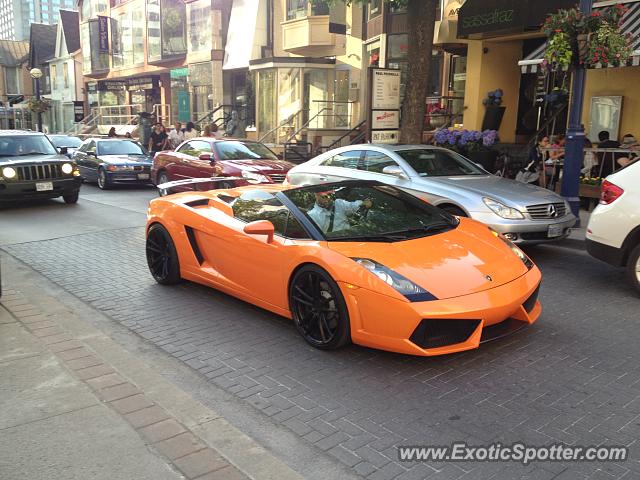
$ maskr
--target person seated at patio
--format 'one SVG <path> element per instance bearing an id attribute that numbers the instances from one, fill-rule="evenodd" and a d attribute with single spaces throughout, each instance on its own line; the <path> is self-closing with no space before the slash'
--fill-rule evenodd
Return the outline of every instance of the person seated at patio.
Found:
<path id="1" fill-rule="evenodd" d="M 639 156 L 637 152 L 640 147 L 634 135 L 632 134 L 625 134 L 623 138 L 622 146 L 619 148 L 629 150 L 629 154 L 616 159 L 617 166 L 624 167 L 635 161 Z"/>
<path id="2" fill-rule="evenodd" d="M 594 171 L 597 171 L 598 160 L 595 154 L 591 151 L 585 151 L 583 159 L 583 167 L 581 170 L 581 175 L 589 178 L 592 176 Z M 589 139 L 585 138 L 584 143 L 584 148 L 589 149 L 593 148 L 593 144 Z"/>
<path id="3" fill-rule="evenodd" d="M 614 159 L 622 158 L 621 156 L 610 152 L 602 152 L 598 155 L 598 159 L 600 166 L 600 170 L 596 176 L 602 177 L 603 178 L 611 174 L 615 170 Z M 602 130 L 598 135 L 599 140 L 598 149 L 620 149 L 620 143 L 616 140 L 611 140 L 610 135 L 608 131 Z"/>
<path id="4" fill-rule="evenodd" d="M 545 167 L 543 171 L 545 176 L 544 183 L 545 186 L 550 189 L 554 189 L 555 185 L 559 178 L 559 170 L 557 166 L 558 162 L 564 159 L 566 139 L 564 134 L 557 135 L 549 153 L 549 157 L 544 162 Z"/>

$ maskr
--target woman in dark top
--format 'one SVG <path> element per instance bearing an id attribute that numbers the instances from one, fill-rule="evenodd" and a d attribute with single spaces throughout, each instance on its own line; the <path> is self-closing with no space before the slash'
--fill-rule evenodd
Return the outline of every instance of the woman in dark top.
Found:
<path id="1" fill-rule="evenodd" d="M 154 128 L 151 134 L 148 147 L 150 152 L 154 153 L 167 149 L 168 136 L 164 130 L 162 124 L 157 123 Z"/>

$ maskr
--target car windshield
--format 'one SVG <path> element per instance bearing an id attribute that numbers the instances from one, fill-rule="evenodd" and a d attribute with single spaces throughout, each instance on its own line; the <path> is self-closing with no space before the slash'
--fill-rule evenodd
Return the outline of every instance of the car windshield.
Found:
<path id="1" fill-rule="evenodd" d="M 249 159 L 268 159 L 273 160 L 277 159 L 276 155 L 268 148 L 261 143 L 255 142 L 231 141 L 230 140 L 217 142 L 214 145 L 220 160 L 230 160 L 241 159 L 245 160 Z"/>
<path id="2" fill-rule="evenodd" d="M 36 155 L 55 155 L 58 153 L 50 141 L 43 135 L 16 135 L 14 136 L 0 136 L 0 161 L 9 157 Z"/>
<path id="3" fill-rule="evenodd" d="M 54 136 L 49 136 L 49 138 L 55 147 L 60 148 L 62 147 L 77 148 L 81 145 L 82 141 L 79 138 L 70 136 L 62 136 L 52 135 Z"/>
<path id="4" fill-rule="evenodd" d="M 458 223 L 457 218 L 393 187 L 379 184 L 363 184 L 363 182 L 343 182 L 338 184 L 309 186 L 283 192 L 321 231 L 327 240 L 336 241 L 401 241 L 442 232 L 454 228 Z"/>
<path id="5" fill-rule="evenodd" d="M 396 153 L 404 159 L 421 177 L 444 176 L 479 175 L 487 175 L 487 172 L 482 169 L 469 160 L 454 152 L 446 150 L 432 149 L 412 149 L 408 150 L 396 150 Z"/>
<path id="6" fill-rule="evenodd" d="M 145 155 L 144 149 L 136 142 L 125 140 L 117 140 L 115 141 L 104 141 L 98 142 L 97 151 L 97 155 Z"/>

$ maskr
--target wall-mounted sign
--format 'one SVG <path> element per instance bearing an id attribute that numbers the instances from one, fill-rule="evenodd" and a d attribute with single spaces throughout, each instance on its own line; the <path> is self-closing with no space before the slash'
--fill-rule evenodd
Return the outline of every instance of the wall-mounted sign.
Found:
<path id="1" fill-rule="evenodd" d="M 82 122 L 85 117 L 84 105 L 84 101 L 74 101 L 73 103 L 74 119 L 74 123 L 78 123 Z"/>
<path id="2" fill-rule="evenodd" d="M 374 68 L 372 71 L 372 87 L 371 92 L 372 96 L 371 109 L 387 109 L 392 110 L 400 108 L 400 94 L 401 72 L 400 70 Z"/>
<path id="3" fill-rule="evenodd" d="M 100 53 L 109 53 L 109 40 L 108 27 L 110 18 L 105 16 L 98 16 L 98 28 L 99 50 Z"/>
<path id="4" fill-rule="evenodd" d="M 376 131 L 371 131 L 371 142 L 381 144 L 393 144 L 399 142 L 399 130 L 380 130 Z"/>
<path id="5" fill-rule="evenodd" d="M 188 76 L 188 67 L 183 67 L 179 68 L 171 69 L 170 74 L 170 78 L 172 79 L 176 79 L 186 77 Z"/>
<path id="6" fill-rule="evenodd" d="M 126 89 L 127 81 L 111 80 L 100 80 L 97 84 L 97 91 L 122 91 Z"/>
<path id="7" fill-rule="evenodd" d="M 400 124 L 399 119 L 399 110 L 377 110 L 379 111 L 374 110 L 372 113 L 372 130 L 379 130 L 398 129 Z"/>
<path id="8" fill-rule="evenodd" d="M 150 76 L 146 77 L 131 78 L 127 80 L 127 89 L 130 91 L 147 90 L 151 90 L 158 87 L 159 78 L 156 76 Z"/>

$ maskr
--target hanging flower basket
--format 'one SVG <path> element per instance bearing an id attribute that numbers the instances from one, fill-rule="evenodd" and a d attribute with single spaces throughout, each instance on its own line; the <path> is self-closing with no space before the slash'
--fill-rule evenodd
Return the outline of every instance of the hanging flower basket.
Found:
<path id="1" fill-rule="evenodd" d="M 28 107 L 32 112 L 37 113 L 44 113 L 49 110 L 51 106 L 50 102 L 46 99 L 43 98 L 39 99 L 33 98 L 28 101 Z"/>
<path id="2" fill-rule="evenodd" d="M 543 25 L 543 30 L 549 39 L 543 65 L 548 71 L 569 70 L 583 65 L 587 67 L 606 66 L 623 66 L 632 55 L 631 38 L 621 32 L 621 21 L 628 8 L 622 5 L 616 5 L 584 15 L 578 8 L 561 9 L 547 18 Z"/>

